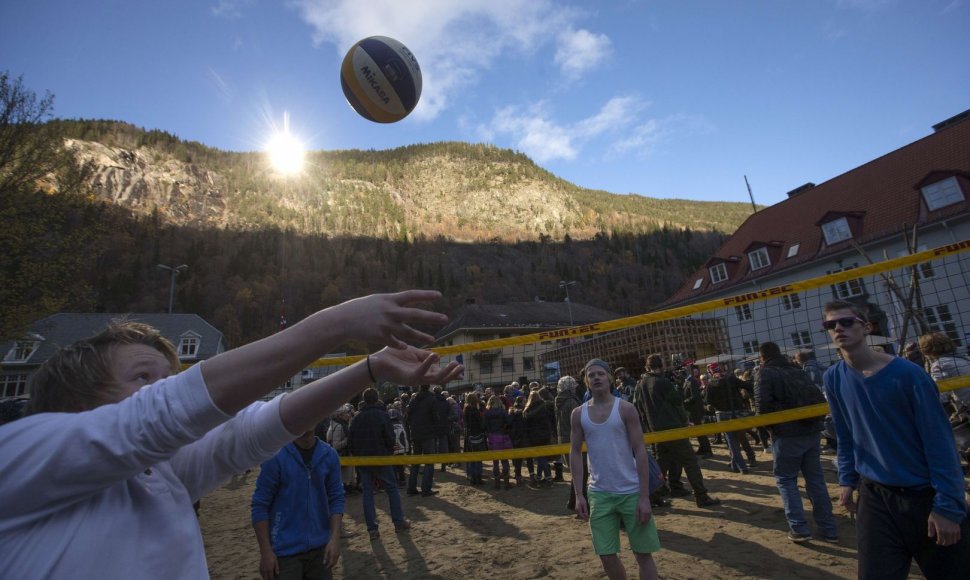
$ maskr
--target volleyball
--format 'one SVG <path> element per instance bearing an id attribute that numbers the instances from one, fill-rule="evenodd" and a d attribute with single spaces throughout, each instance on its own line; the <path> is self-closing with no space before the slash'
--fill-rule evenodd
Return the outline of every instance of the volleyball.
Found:
<path id="1" fill-rule="evenodd" d="M 372 36 L 360 40 L 351 47 L 343 60 L 340 73 L 342 89 L 349 103 L 355 111 L 368 120 L 380 123 L 393 123 L 405 118 L 417 105 L 422 89 L 422 75 L 417 60 L 411 51 L 397 40 L 382 36 Z"/>

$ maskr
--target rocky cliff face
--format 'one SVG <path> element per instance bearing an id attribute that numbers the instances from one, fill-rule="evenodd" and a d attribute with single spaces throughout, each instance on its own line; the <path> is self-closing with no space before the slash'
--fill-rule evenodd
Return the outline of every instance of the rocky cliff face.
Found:
<path id="1" fill-rule="evenodd" d="M 159 155 L 150 148 L 127 149 L 109 146 L 95 142 L 67 139 L 64 146 L 74 154 L 79 163 L 87 165 L 91 169 L 90 185 L 94 194 L 99 198 L 127 208 L 137 215 L 149 215 L 156 211 L 166 222 L 180 225 L 221 226 L 227 222 L 224 179 L 217 173 L 196 166 Z"/>

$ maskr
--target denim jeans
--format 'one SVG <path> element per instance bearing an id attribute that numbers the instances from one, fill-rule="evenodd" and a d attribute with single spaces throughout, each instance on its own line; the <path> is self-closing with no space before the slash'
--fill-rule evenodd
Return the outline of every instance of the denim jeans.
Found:
<path id="1" fill-rule="evenodd" d="M 374 496 L 375 481 L 379 480 L 388 497 L 391 517 L 396 526 L 402 524 L 405 519 L 398 485 L 391 466 L 369 466 L 365 467 L 357 467 L 363 489 L 363 510 L 366 524 L 368 531 L 378 529 Z"/>
<path id="2" fill-rule="evenodd" d="M 413 442 L 412 447 L 416 455 L 427 455 L 436 453 L 437 447 L 437 440 L 433 437 L 428 439 Z M 422 475 L 421 493 L 430 493 L 433 481 L 434 469 L 434 464 L 425 465 Z M 417 490 L 417 477 L 420 466 L 414 463 L 411 467 L 408 484 L 408 490 L 413 491 Z"/>
<path id="3" fill-rule="evenodd" d="M 833 537 L 837 536 L 837 529 L 820 459 L 820 438 L 818 433 L 803 435 L 772 438 L 772 450 L 774 462 L 774 473 L 781 496 L 787 521 L 791 530 L 802 535 L 811 533 L 804 511 L 802 499 L 798 487 L 798 475 L 800 471 L 804 477 L 806 493 L 812 504 L 813 517 L 819 532 L 824 536 Z"/>
<path id="4" fill-rule="evenodd" d="M 739 471 L 743 471 L 749 469 L 742 455 L 737 433 L 734 432 L 725 433 L 731 459 L 731 468 Z M 716 417 L 718 422 L 726 421 L 737 417 L 738 415 L 734 412 L 726 412 L 716 411 Z"/>

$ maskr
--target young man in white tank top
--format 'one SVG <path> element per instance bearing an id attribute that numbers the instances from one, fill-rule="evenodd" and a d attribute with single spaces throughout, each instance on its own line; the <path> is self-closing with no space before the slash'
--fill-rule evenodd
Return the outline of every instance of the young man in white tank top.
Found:
<path id="1" fill-rule="evenodd" d="M 572 476 L 576 495 L 575 509 L 580 518 L 589 520 L 594 548 L 609 578 L 613 580 L 626 578 L 626 572 L 619 556 L 619 532 L 621 521 L 627 532 L 639 569 L 640 579 L 657 579 L 659 574 L 651 554 L 659 550 L 660 546 L 649 497 L 649 465 L 637 411 L 633 404 L 611 395 L 612 375 L 609 365 L 600 359 L 591 359 L 585 367 L 582 374 L 592 398 L 574 410 L 571 416 L 571 436 L 570 465 L 574 467 Z M 590 473 L 588 505 L 581 489 L 583 478 L 582 447 L 585 441 L 587 447 Z"/>

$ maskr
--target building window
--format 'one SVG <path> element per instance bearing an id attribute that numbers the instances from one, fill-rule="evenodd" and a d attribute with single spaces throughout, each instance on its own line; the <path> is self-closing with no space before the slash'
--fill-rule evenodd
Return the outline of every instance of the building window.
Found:
<path id="1" fill-rule="evenodd" d="M 744 341 L 742 344 L 744 353 L 750 355 L 754 354 L 758 354 L 760 345 L 758 340 L 753 340 L 751 341 Z"/>
<path id="2" fill-rule="evenodd" d="M 933 263 L 934 262 L 929 261 L 916 264 L 913 265 L 917 273 L 917 276 L 920 281 L 935 278 L 935 273 Z M 909 255 L 907 251 L 903 250 L 897 252 L 897 257 Z M 917 249 L 919 253 L 928 249 L 926 245 L 920 245 Z"/>
<path id="3" fill-rule="evenodd" d="M 712 283 L 716 284 L 723 281 L 727 280 L 728 276 L 727 277 L 726 266 L 723 262 L 709 268 Z"/>
<path id="4" fill-rule="evenodd" d="M 0 392 L 3 397 L 25 395 L 27 386 L 27 374 L 6 374 L 0 376 Z"/>
<path id="5" fill-rule="evenodd" d="M 37 349 L 40 343 L 35 340 L 22 340 L 20 341 L 16 341 L 13 346 L 4 357 L 4 362 L 13 363 L 21 363 L 26 362 Z"/>
<path id="6" fill-rule="evenodd" d="M 494 359 L 490 357 L 479 360 L 479 370 L 480 374 L 492 374 L 493 370 L 493 365 Z"/>
<path id="7" fill-rule="evenodd" d="M 939 306 L 925 307 L 924 312 L 928 325 L 931 330 L 944 333 L 958 346 L 962 346 L 962 341 L 955 322 L 951 313 L 948 305 L 937 305 Z"/>
<path id="8" fill-rule="evenodd" d="M 938 209 L 963 201 L 965 199 L 955 176 L 925 186 L 921 189 L 928 208 L 931 211 Z"/>
<path id="9" fill-rule="evenodd" d="M 694 284 L 693 286 L 693 290 L 697 290 L 701 286 L 703 282 L 703 278 L 699 278 L 697 279 L 696 279 Z"/>
<path id="10" fill-rule="evenodd" d="M 797 255 L 800 248 L 800 243 L 795 243 L 790 246 L 787 253 L 786 258 L 792 258 Z"/>
<path id="11" fill-rule="evenodd" d="M 752 313 L 749 304 L 744 304 L 740 306 L 735 306 L 735 311 L 737 319 L 740 322 L 747 321 L 752 319 Z"/>
<path id="12" fill-rule="evenodd" d="M 809 331 L 802 330 L 802 331 L 791 332 L 792 345 L 796 347 L 809 347 L 813 345 L 811 334 Z"/>
<path id="13" fill-rule="evenodd" d="M 844 216 L 835 220 L 822 224 L 823 234 L 828 245 L 832 245 L 850 239 L 852 236 L 847 220 Z"/>
<path id="14" fill-rule="evenodd" d="M 193 358 L 197 356 L 199 344 L 199 338 L 196 336 L 183 336 L 180 340 L 178 353 L 180 358 Z"/>
<path id="15" fill-rule="evenodd" d="M 861 295 L 865 292 L 861 278 L 856 278 L 840 282 L 832 286 L 833 291 L 837 298 L 844 299 Z M 854 265 L 838 269 L 830 270 L 826 273 L 831 274 L 851 270 L 857 266 Z"/>
<path id="16" fill-rule="evenodd" d="M 514 359 L 511 357 L 502 357 L 502 373 L 510 373 L 514 372 L 515 368 L 514 363 Z"/>
<path id="17" fill-rule="evenodd" d="M 770 261 L 767 249 L 765 246 L 748 253 L 749 260 L 752 270 L 758 270 L 770 266 Z"/>
<path id="18" fill-rule="evenodd" d="M 533 371 L 535 368 L 534 361 L 534 357 L 523 357 L 522 360 L 523 371 Z"/>
<path id="19" fill-rule="evenodd" d="M 801 303 L 800 298 L 798 294 L 791 294 L 781 297 L 782 305 L 784 310 L 788 311 L 801 308 Z"/>

